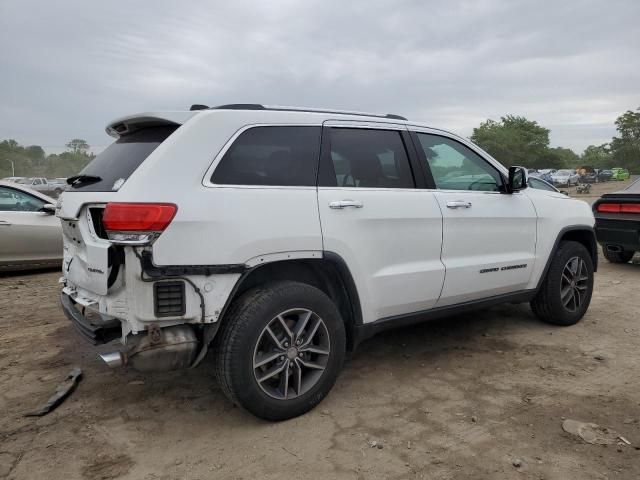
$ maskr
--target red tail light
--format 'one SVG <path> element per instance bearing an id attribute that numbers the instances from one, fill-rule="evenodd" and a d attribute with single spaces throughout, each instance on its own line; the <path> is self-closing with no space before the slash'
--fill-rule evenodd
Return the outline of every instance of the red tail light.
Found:
<path id="1" fill-rule="evenodd" d="M 177 207 L 175 204 L 161 203 L 108 203 L 105 209 L 102 220 L 104 228 L 109 231 L 150 231 L 161 232 L 168 226 L 174 217 L 177 211 Z"/>
<path id="2" fill-rule="evenodd" d="M 108 203 L 103 214 L 102 223 L 110 239 L 122 243 L 139 244 L 150 243 L 156 238 L 158 234 L 165 230 L 176 214 L 177 208 L 176 204 L 162 203 Z M 141 234 L 138 232 L 146 232 Z"/>
<path id="3" fill-rule="evenodd" d="M 602 203 L 597 206 L 597 211 L 603 213 L 629 213 L 640 214 L 640 204 L 626 203 Z"/>

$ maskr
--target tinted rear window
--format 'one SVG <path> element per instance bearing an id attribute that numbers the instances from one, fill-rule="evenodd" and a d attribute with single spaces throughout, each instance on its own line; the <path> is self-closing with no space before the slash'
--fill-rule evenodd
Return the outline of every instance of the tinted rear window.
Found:
<path id="1" fill-rule="evenodd" d="M 267 126 L 250 128 L 239 136 L 220 161 L 211 178 L 212 183 L 223 185 L 293 186 L 315 186 L 320 142 L 320 126 Z"/>
<path id="2" fill-rule="evenodd" d="M 85 167 L 79 174 L 101 177 L 99 182 L 79 182 L 72 185 L 72 190 L 97 191 L 116 191 L 156 148 L 178 128 L 177 126 L 163 126 L 142 129 L 120 138 L 109 146 Z"/>

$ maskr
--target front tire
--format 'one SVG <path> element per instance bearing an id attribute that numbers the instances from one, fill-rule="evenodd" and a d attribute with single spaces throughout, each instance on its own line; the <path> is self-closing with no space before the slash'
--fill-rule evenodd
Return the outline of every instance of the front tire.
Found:
<path id="1" fill-rule="evenodd" d="M 556 325 L 563 326 L 573 325 L 580 321 L 589 307 L 593 289 L 594 275 L 593 262 L 590 254 L 582 244 L 574 241 L 564 241 L 560 245 L 552 260 L 546 276 L 536 296 L 530 304 L 535 315 L 545 322 Z"/>
<path id="2" fill-rule="evenodd" d="M 222 330 L 216 337 L 214 348 L 216 355 L 216 375 L 223 391 L 231 401 L 264 420 L 279 421 L 302 415 L 316 406 L 326 396 L 333 386 L 344 361 L 346 346 L 346 335 L 343 321 L 335 305 L 325 293 L 310 285 L 289 281 L 271 283 L 249 290 L 233 303 L 223 321 Z"/>
<path id="3" fill-rule="evenodd" d="M 610 262 L 613 263 L 628 263 L 633 257 L 635 253 L 634 251 L 627 251 L 625 250 L 618 252 L 609 251 L 606 244 L 602 248 L 604 257 Z"/>

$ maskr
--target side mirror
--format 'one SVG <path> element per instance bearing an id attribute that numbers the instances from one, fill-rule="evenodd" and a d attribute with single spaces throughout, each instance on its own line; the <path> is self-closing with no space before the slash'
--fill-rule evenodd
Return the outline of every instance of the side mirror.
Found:
<path id="1" fill-rule="evenodd" d="M 565 195 L 568 196 L 569 196 L 569 193 L 567 191 L 561 190 L 560 189 L 560 193 Z"/>
<path id="2" fill-rule="evenodd" d="M 50 215 L 54 215 L 55 214 L 56 206 L 52 204 L 44 204 L 40 210 L 42 212 Z"/>
<path id="3" fill-rule="evenodd" d="M 527 175 L 526 171 L 523 167 L 513 166 L 509 168 L 509 173 L 507 189 L 507 193 L 513 193 L 521 190 L 527 188 Z"/>

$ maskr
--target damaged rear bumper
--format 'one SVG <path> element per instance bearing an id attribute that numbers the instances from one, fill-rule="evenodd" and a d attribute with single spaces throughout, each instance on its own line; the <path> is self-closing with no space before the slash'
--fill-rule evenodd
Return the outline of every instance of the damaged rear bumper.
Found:
<path id="1" fill-rule="evenodd" d="M 108 343 L 116 339 L 121 337 L 121 325 L 119 320 L 115 319 L 110 319 L 106 320 L 100 315 L 93 312 L 90 316 L 86 316 L 78 308 L 84 308 L 80 306 L 66 293 L 62 292 L 60 298 L 62 309 L 64 313 L 79 333 L 89 342 L 94 345 Z"/>

